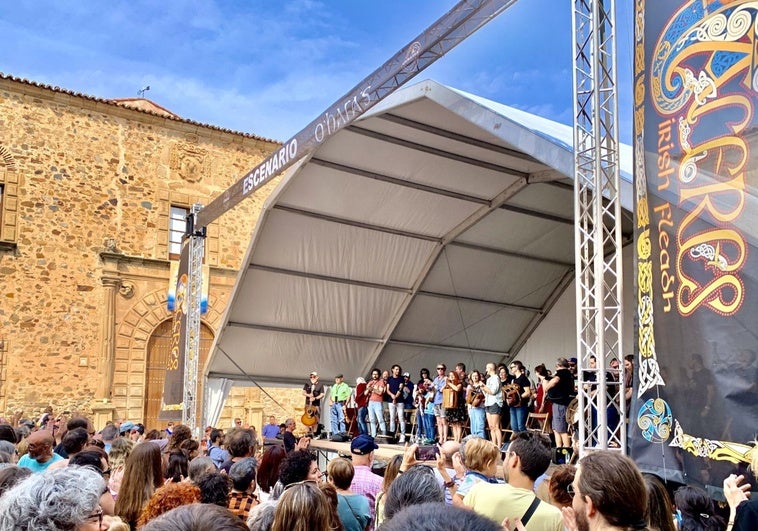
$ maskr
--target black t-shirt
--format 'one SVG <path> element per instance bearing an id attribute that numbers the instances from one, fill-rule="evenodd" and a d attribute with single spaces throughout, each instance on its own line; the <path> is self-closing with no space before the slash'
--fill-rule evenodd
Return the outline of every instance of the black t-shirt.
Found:
<path id="1" fill-rule="evenodd" d="M 303 386 L 303 389 L 306 393 L 310 393 L 314 396 L 318 396 L 324 394 L 324 385 L 320 382 L 313 384 L 309 382 Z M 314 400 L 311 402 L 308 397 L 305 397 L 305 404 L 308 405 L 321 406 L 321 399 Z"/>
<path id="2" fill-rule="evenodd" d="M 295 436 L 289 431 L 285 431 L 282 437 L 285 450 L 288 453 L 294 450 L 297 443 Z"/>
<path id="3" fill-rule="evenodd" d="M 404 378 L 402 377 L 395 378 L 391 376 L 387 378 L 387 390 L 395 395 L 400 389 L 404 382 Z M 399 396 L 397 402 L 403 402 L 402 396 Z M 394 401 L 390 395 L 389 400 Z"/>
<path id="4" fill-rule="evenodd" d="M 563 368 L 556 371 L 554 378 L 556 377 L 560 378 L 558 384 L 548 390 L 548 398 L 554 403 L 561 405 L 567 405 L 571 402 L 574 391 L 574 379 L 572 374 L 567 368 Z"/>
<path id="5" fill-rule="evenodd" d="M 522 375 L 514 379 L 514 383 L 519 386 L 519 396 L 520 398 L 519 403 L 515 404 L 514 407 L 518 407 L 528 405 L 528 399 L 524 399 L 522 396 L 525 390 L 531 387 L 531 383 L 529 379 L 526 375 L 522 374 Z"/>

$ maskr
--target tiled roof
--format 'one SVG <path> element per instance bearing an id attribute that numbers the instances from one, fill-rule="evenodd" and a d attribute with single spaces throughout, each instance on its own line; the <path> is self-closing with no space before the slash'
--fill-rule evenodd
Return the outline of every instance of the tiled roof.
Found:
<path id="1" fill-rule="evenodd" d="M 146 100 L 156 107 L 164 110 L 166 112 L 160 112 L 152 111 L 126 104 L 125 103 L 138 98 L 106 99 L 97 97 L 55 86 L 50 85 L 37 82 L 0 72 L 0 79 L 3 79 L 60 93 L 104 104 L 117 106 L 122 108 L 126 107 L 134 111 L 179 122 L 193 125 L 213 130 L 231 134 L 238 135 L 248 138 L 275 143 L 281 143 L 281 141 L 263 137 L 256 135 L 233 130 L 180 117 L 149 100 Z"/>

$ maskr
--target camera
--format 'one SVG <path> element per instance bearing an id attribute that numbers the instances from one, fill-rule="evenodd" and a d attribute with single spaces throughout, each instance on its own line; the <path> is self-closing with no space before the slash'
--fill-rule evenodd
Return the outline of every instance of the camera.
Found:
<path id="1" fill-rule="evenodd" d="M 439 454 L 439 447 L 435 445 L 420 445 L 415 452 L 415 457 L 417 461 L 431 461 L 436 460 Z"/>

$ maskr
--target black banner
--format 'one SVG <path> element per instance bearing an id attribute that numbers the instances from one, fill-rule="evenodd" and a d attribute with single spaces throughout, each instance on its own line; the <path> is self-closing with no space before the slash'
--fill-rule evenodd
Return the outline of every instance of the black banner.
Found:
<path id="1" fill-rule="evenodd" d="M 635 44 L 634 129 L 636 212 L 635 252 L 637 324 L 635 372 L 635 397 L 630 416 L 630 453 L 642 469 L 678 482 L 699 484 L 717 495 L 725 475 L 745 468 L 758 427 L 758 206 L 756 201 L 758 132 L 755 108 L 758 103 L 757 30 L 758 2 L 743 0 L 635 0 Z"/>
<path id="2" fill-rule="evenodd" d="M 174 295 L 174 309 L 171 338 L 171 346 L 165 370 L 164 390 L 158 420 L 182 421 L 184 395 L 184 354 L 186 350 L 186 334 L 187 326 L 189 261 L 190 239 L 185 237 L 182 244 L 175 290 Z"/>

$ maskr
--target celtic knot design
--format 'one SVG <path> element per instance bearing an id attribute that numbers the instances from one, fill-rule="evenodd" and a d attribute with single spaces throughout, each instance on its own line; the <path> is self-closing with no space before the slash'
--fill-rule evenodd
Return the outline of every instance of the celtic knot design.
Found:
<path id="1" fill-rule="evenodd" d="M 638 413 L 637 423 L 642 432 L 642 436 L 649 442 L 658 443 L 666 441 L 670 436 L 673 419 L 670 407 L 663 399 L 658 398 L 647 400 Z"/>

